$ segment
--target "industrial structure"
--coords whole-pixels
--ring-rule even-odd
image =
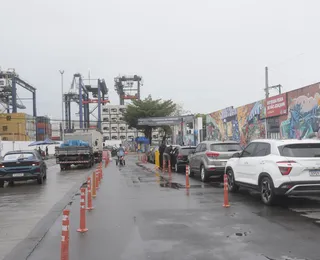
[[[25,105],[23,104],[21,100],[32,99],[33,103],[33,116],[35,117],[37,116],[36,99],[36,88],[31,85],[24,80],[20,78],[18,74],[16,73],[14,69],[10,69],[6,71],[0,70],[0,103],[5,109],[6,113],[17,113],[19,109],[26,109]],[[32,93],[32,98],[19,98],[17,91],[17,85],[27,90]]]
[[[115,89],[119,96],[120,101],[120,105],[124,105],[125,100],[132,100],[137,99],[135,100],[140,100],[140,89],[142,85],[142,77],[140,76],[135,75],[133,76],[119,76],[115,78],[114,77],[115,85]]]
[[[144,136],[145,135],[134,128],[130,128],[124,120],[124,114],[126,110],[127,106],[125,105],[111,105],[107,104],[102,107],[102,130],[104,137],[104,141],[112,140],[113,141],[119,140],[124,141],[131,141],[140,136]],[[159,131],[155,129],[152,134],[153,134],[153,141],[159,141],[160,136]]]
[[[65,104],[65,132],[73,132],[73,129],[71,117],[71,102],[76,102],[79,107],[79,128],[96,128],[101,130],[101,105],[109,102],[108,97],[108,89],[104,80],[105,79],[83,79],[82,75],[78,73],[74,74],[72,83],[69,92],[63,95]],[[97,119],[98,124],[90,124],[90,115]],[[93,114],[96,109],[98,109],[98,117]],[[91,82],[97,82],[97,85],[91,85]],[[90,104],[94,104],[94,108],[90,108]]]

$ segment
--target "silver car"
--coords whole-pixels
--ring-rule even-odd
[[[210,177],[223,178],[226,163],[235,153],[243,151],[239,143],[234,141],[205,141],[197,145],[196,149],[189,157],[189,167],[190,165],[189,176],[191,177],[195,174],[200,174],[202,182],[207,182]]]

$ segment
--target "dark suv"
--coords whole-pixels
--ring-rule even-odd
[[[42,184],[47,177],[46,173],[47,169],[46,163],[44,161],[38,151],[34,150],[27,150],[25,151],[12,151],[5,154],[2,161],[0,163],[0,187],[4,187],[4,182],[7,181],[12,184],[16,181],[20,181],[33,179],[37,180],[39,184]]]

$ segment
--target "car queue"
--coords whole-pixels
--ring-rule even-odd
[[[262,139],[251,141],[243,150],[239,142],[229,141],[204,141],[195,146],[172,146],[170,154],[171,165],[175,172],[185,172],[185,167],[188,163],[189,167],[188,175],[192,177],[199,175],[202,182],[207,182],[211,179],[223,181],[223,175],[227,173],[229,192],[236,193],[240,188],[251,189],[258,191],[264,204],[269,205],[274,204],[279,197],[288,196],[316,196],[320,194],[320,141],[307,139],[303,140],[282,140]],[[159,147],[155,147],[148,153],[148,158],[150,162],[155,163],[154,156]]]

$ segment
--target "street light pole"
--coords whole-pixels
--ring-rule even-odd
[[[61,101],[62,115],[61,119],[62,117],[62,129],[61,136],[63,143],[64,141],[64,133],[65,129],[64,114],[64,109],[63,98],[64,100],[63,91],[63,78],[64,70],[59,70],[59,71],[61,75],[61,91],[62,99]]]

